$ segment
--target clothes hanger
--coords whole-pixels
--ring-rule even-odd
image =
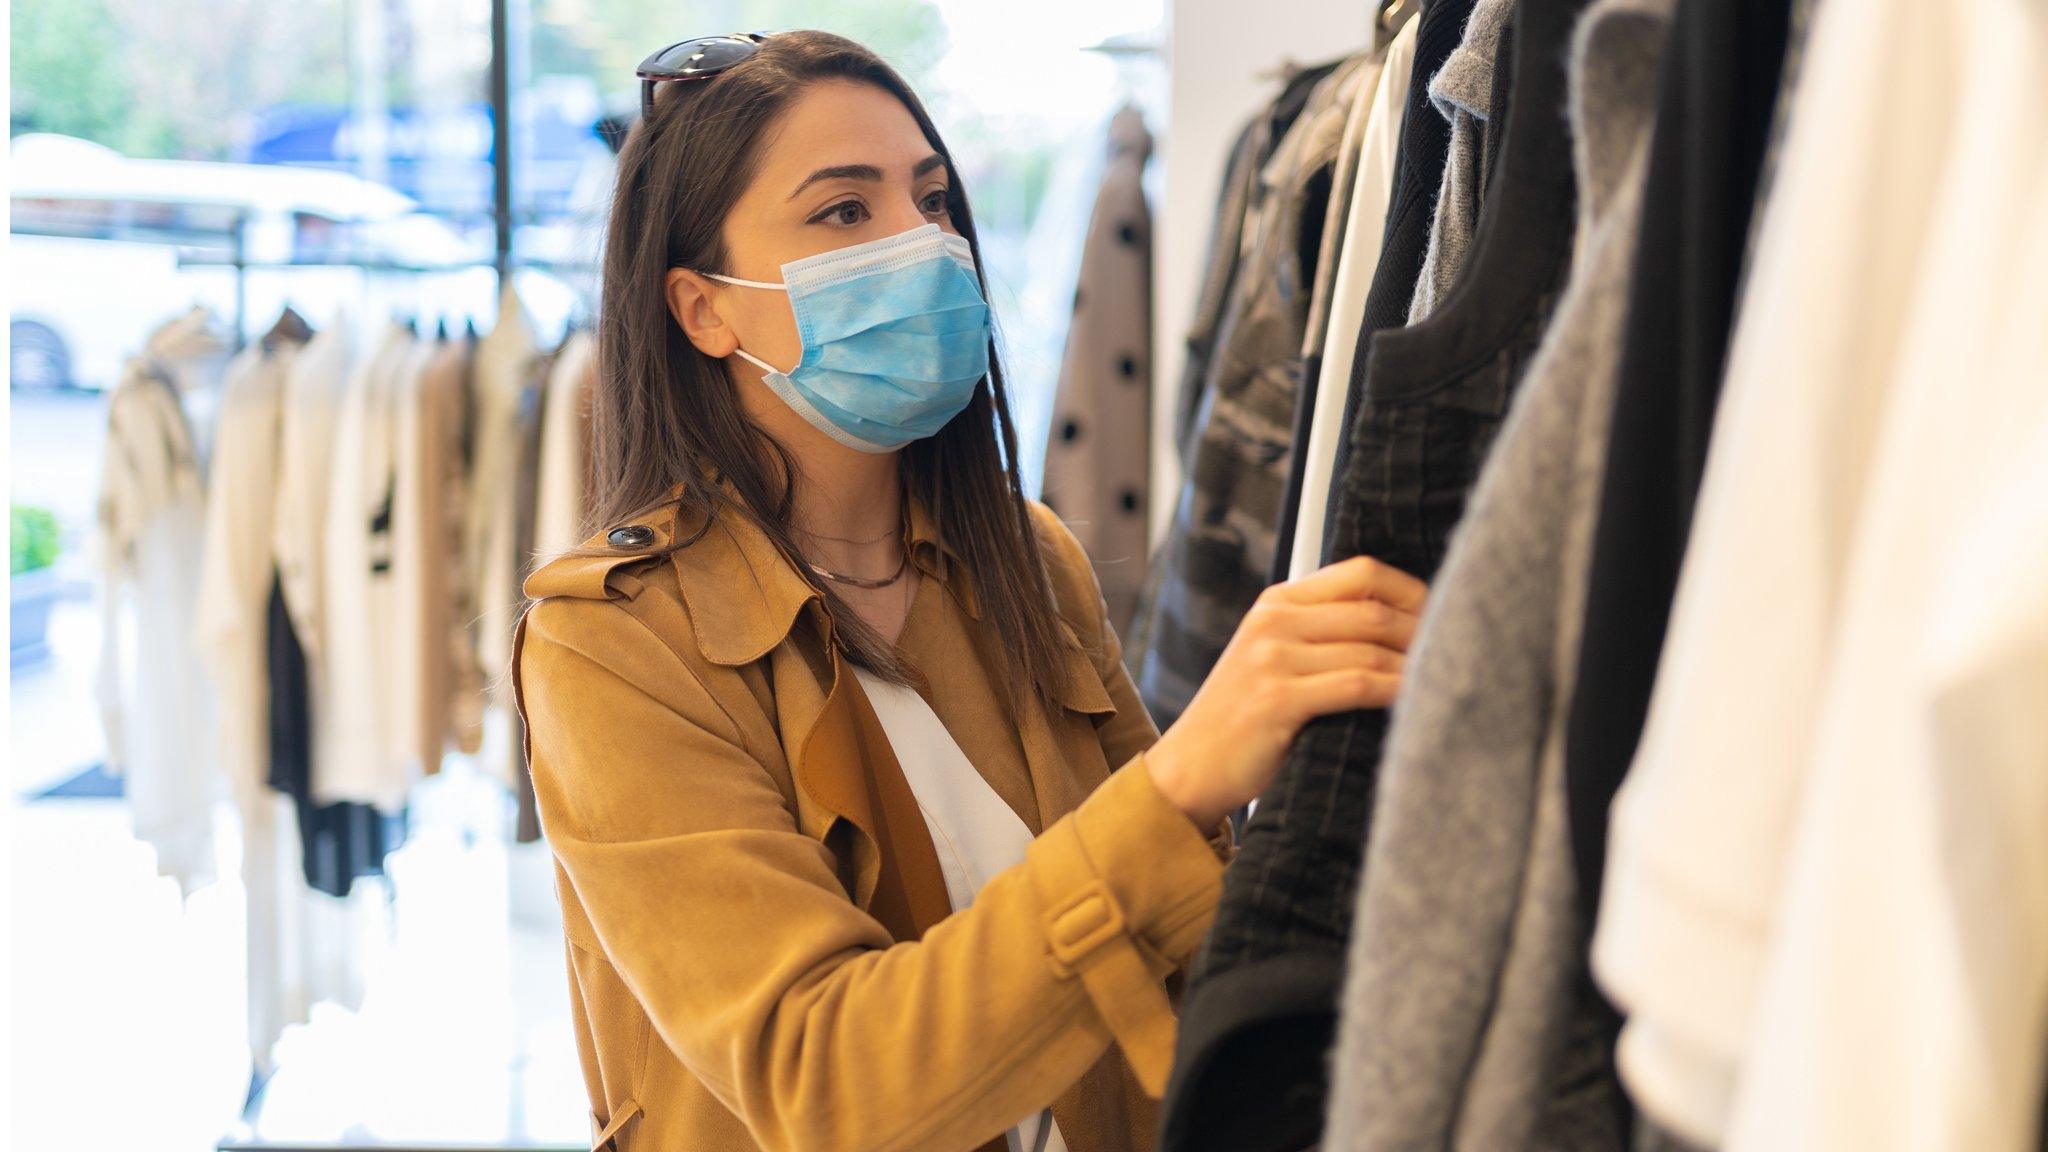
[[[1397,34],[1399,30],[1420,8],[1420,0],[1379,0],[1372,30],[1373,43],[1376,49],[1381,48]]]

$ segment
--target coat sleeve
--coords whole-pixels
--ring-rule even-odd
[[[1221,863],[1191,824],[1156,792],[1141,761],[1132,762],[1035,841],[1023,863],[990,879],[971,907],[947,918],[915,942],[893,943],[883,926],[850,900],[827,847],[801,832],[776,778],[690,664],[619,602],[561,599],[541,602],[523,621],[516,682],[527,724],[532,772],[545,832],[605,954],[680,1061],[734,1112],[764,1149],[949,1149],[975,1146],[1049,1103],[1117,1040],[1135,1065],[1163,1080],[1175,1026],[1159,981],[1198,945],[1219,896]]]

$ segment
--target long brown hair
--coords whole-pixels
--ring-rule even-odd
[[[917,96],[889,65],[855,41],[813,30],[770,36],[753,56],[708,82],[661,84],[652,115],[630,132],[622,148],[604,255],[598,334],[600,377],[592,405],[594,529],[666,502],[680,482],[682,512],[743,517],[755,524],[792,562],[799,555],[789,527],[797,470],[788,449],[745,418],[738,393],[722,362],[701,354],[670,315],[663,286],[670,268],[727,271],[722,228],[731,207],[753,176],[755,146],[786,106],[809,84],[839,78],[873,85],[898,98],[951,170],[951,155]],[[966,409],[934,436],[908,444],[898,452],[905,498],[918,498],[930,510],[940,535],[962,559],[948,577],[968,581],[985,620],[993,625],[1011,662],[1010,697],[1015,705],[1027,684],[1049,702],[1065,678],[1056,610],[1018,472],[1016,435],[992,335],[988,371]],[[890,680],[909,684],[910,672],[890,645],[825,584],[812,580],[834,623],[834,632],[851,660]],[[952,222],[982,263],[974,222],[956,170],[947,191]]]

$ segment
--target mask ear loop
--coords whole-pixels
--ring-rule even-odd
[[[712,273],[699,273],[707,278],[733,285],[782,291],[787,291],[787,285],[779,283],[755,281]],[[780,370],[737,347],[734,353],[767,373],[782,374]]]
[[[739,348],[735,347],[734,354],[742,358],[767,373],[778,375],[787,375],[780,370]]]
[[[729,284],[748,287],[782,291],[787,291],[787,285],[780,283],[748,280],[719,274],[707,273],[700,273],[708,278]]]

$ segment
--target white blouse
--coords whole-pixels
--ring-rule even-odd
[[[945,880],[951,910],[957,912],[970,906],[978,890],[994,875],[1023,861],[1034,835],[979,773],[923,697],[911,689],[884,681],[862,668],[853,669],[871,703],[926,822]],[[1066,1152],[1066,1145],[1047,1108],[1005,1133],[1010,1152]]]

